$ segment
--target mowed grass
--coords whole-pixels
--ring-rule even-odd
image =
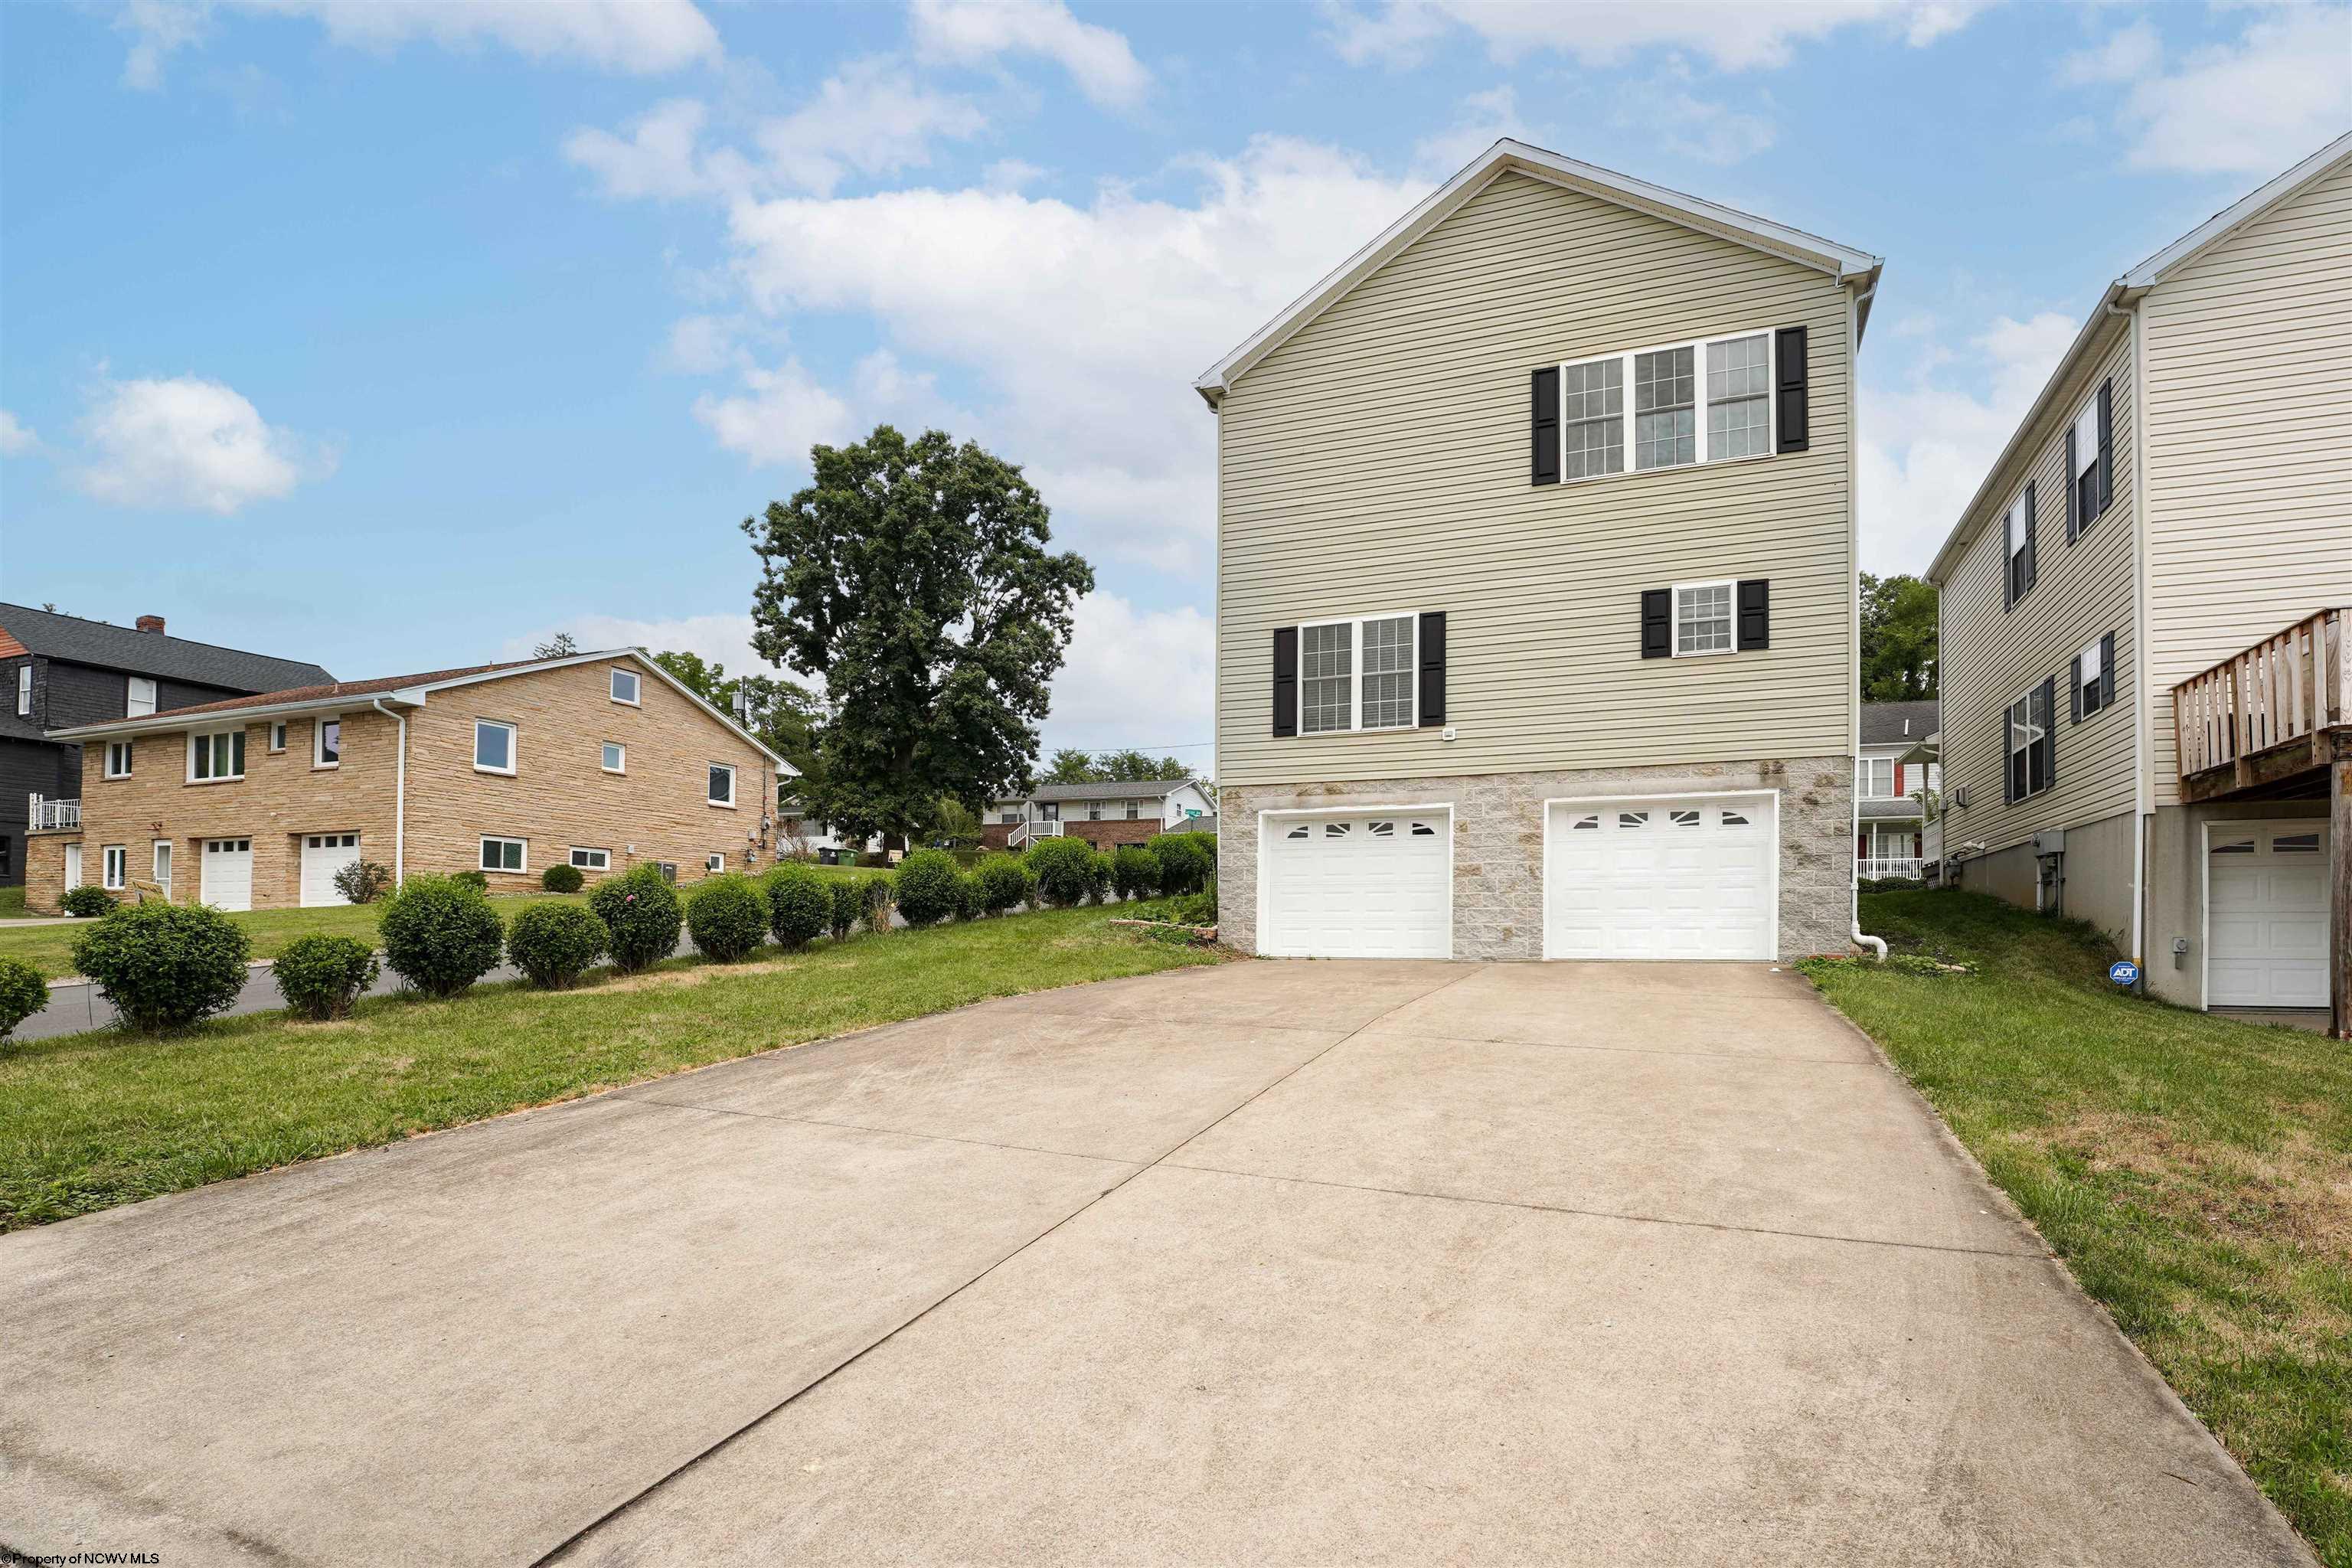
[[[277,1012],[215,1022],[178,1037],[140,1037],[104,1031],[0,1048],[0,1231],[24,1227],[306,1159],[331,1155],[714,1062],[1020,993],[1220,961],[1218,953],[1111,929],[1115,908],[1023,914],[926,931],[856,936],[789,955],[772,947],[735,966],[682,958],[626,979],[605,973],[569,993],[541,993],[513,984],[481,988],[444,1003],[395,995],[363,1002],[351,1021],[305,1025]]]
[[[15,887],[0,888],[0,919],[12,919],[24,917],[26,913],[26,889],[20,885]]]
[[[2104,976],[2112,953],[2086,927],[2050,921],[1980,894],[1897,892],[1863,896],[1862,928],[1888,939],[1890,948],[1979,966],[1970,977],[1919,977],[1848,963],[1806,966],[1829,997],[1881,1044],[2096,1298],[2333,1568],[2352,1568],[2352,1046],[2314,1033],[2189,1012],[2120,994]]]

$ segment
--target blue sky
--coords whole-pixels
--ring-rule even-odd
[[[2352,12],[2337,6],[1844,3],[1098,6],[934,0],[908,8],[614,0],[488,0],[465,6],[377,0],[0,6],[0,595],[118,621],[162,612],[176,633],[315,659],[354,678],[510,654],[561,628],[591,646],[639,641],[742,662],[754,563],[736,523],[803,482],[809,443],[935,423],[1026,465],[1055,510],[1057,535],[1097,565],[1046,742],[1209,753],[1213,425],[1189,380],[1498,134],[1507,133],[1878,251],[1889,264],[1864,359],[1864,566],[1920,568],[2106,279],[2352,124]]]

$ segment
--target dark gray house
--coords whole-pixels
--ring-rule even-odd
[[[0,604],[0,886],[19,886],[24,880],[25,841],[37,795],[52,816],[79,812],[82,773],[81,747],[47,741],[46,731],[263,692],[331,683],[331,674],[313,663],[278,658],[167,636],[162,616],[142,616],[130,627],[10,604]]]

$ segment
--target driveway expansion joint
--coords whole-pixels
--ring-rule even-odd
[[[740,1117],[924,1141],[961,1144],[1111,1164],[1134,1164],[1138,1162],[1115,1156],[1045,1148],[937,1133],[797,1116],[725,1106],[703,1105],[665,1100],[640,1095],[628,1095],[627,1100],[633,1103],[708,1114]]]

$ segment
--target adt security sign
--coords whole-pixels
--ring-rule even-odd
[[[2128,960],[2119,960],[2111,965],[2107,973],[2112,983],[2122,987],[2128,987],[2135,984],[2140,977],[2140,970],[2137,964]]]

